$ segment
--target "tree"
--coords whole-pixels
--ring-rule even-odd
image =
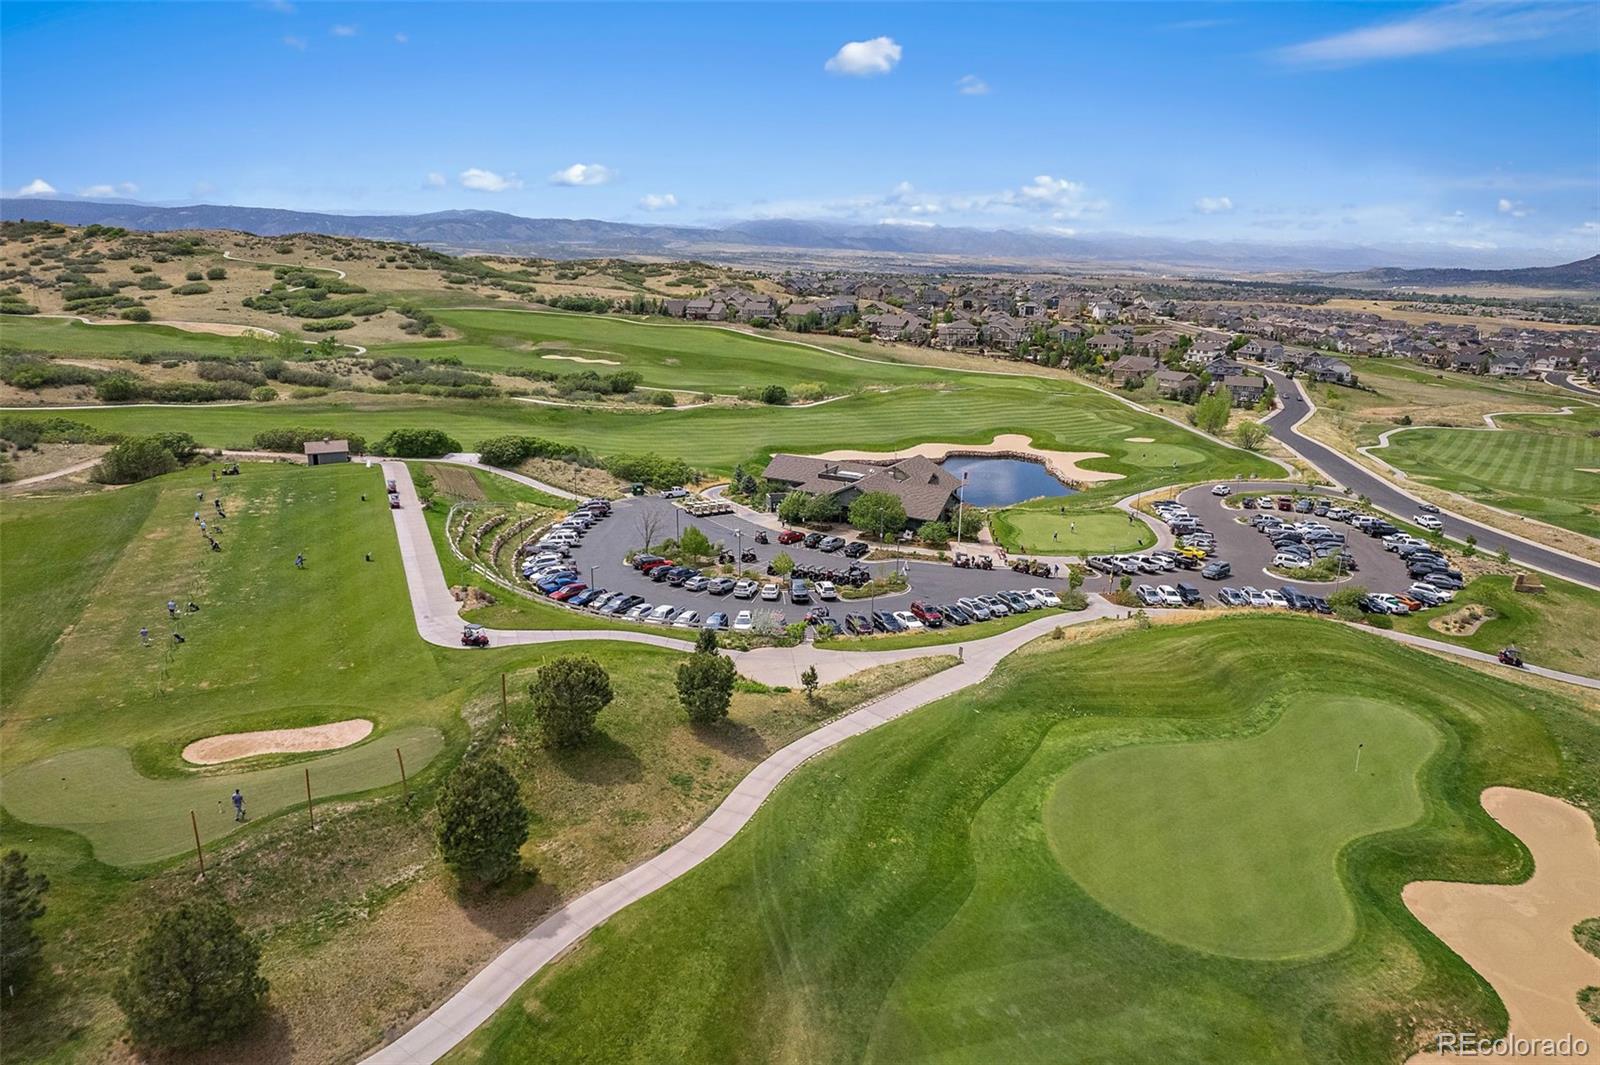
[[[335,358],[338,352],[338,345],[331,336],[324,336],[314,345],[313,350],[315,357],[320,360],[327,360]]]
[[[437,804],[439,818],[438,841],[444,860],[461,875],[476,881],[489,884],[501,882],[520,868],[520,848],[527,839],[529,818],[515,778],[498,760],[471,756],[460,763],[444,783]]]
[[[792,557],[786,552],[779,552],[772,560],[771,565],[774,573],[780,576],[786,576],[793,571],[795,563]]]
[[[716,549],[707,536],[697,527],[691,526],[683,531],[679,538],[679,549],[682,555],[689,558],[702,559],[710,557],[716,553]]]
[[[1364,586],[1351,584],[1337,590],[1328,597],[1330,607],[1336,615],[1346,620],[1357,620],[1363,615],[1358,604],[1368,595],[1368,591]]]
[[[680,702],[685,708],[691,721],[701,724],[715,723],[726,718],[731,700],[735,678],[735,668],[732,660],[714,651],[704,652],[698,650],[677,668],[676,687]]]
[[[243,932],[223,898],[213,890],[205,889],[158,915],[135,945],[127,968],[116,987],[115,997],[127,1017],[134,1043],[174,1048],[194,1048],[223,1041],[243,1031],[257,1018],[270,985],[259,973],[259,947]]]
[[[763,388],[760,394],[761,402],[770,405],[784,405],[788,403],[789,399],[787,390],[783,385],[771,384]]]
[[[1191,422],[1203,431],[1214,434],[1218,433],[1226,427],[1231,411],[1231,398],[1225,389],[1219,389],[1201,399],[1190,413]]]
[[[652,510],[644,510],[637,515],[637,526],[641,535],[641,550],[646,552],[655,541],[661,525],[661,519],[658,513]]]
[[[401,428],[392,430],[376,442],[373,449],[376,454],[402,458],[436,457],[462,450],[459,441],[438,429]]]
[[[1068,564],[1068,577],[1069,589],[1074,591],[1078,589],[1083,585],[1086,575],[1086,571],[1084,566],[1077,564]]]
[[[849,521],[857,529],[876,534],[883,538],[896,534],[904,528],[907,518],[903,505],[899,498],[888,492],[866,492],[857,497],[849,506]]]
[[[540,668],[530,688],[533,716],[545,744],[552,747],[567,747],[582,743],[592,734],[597,715],[614,697],[609,675],[593,658],[586,656],[563,656]]]
[[[695,653],[716,653],[719,647],[716,630],[710,629],[702,629],[696,639]]]
[[[179,460],[158,436],[131,437],[118,443],[105,455],[95,473],[94,479],[106,484],[129,484],[174,471],[179,467]]]
[[[27,856],[17,850],[10,850],[0,860],[0,955],[0,993],[8,997],[25,989],[35,976],[41,959],[43,942],[31,925],[47,911],[42,897],[49,888],[49,880],[43,873],[29,872]]]
[[[819,682],[818,672],[814,665],[810,665],[799,676],[808,701],[814,700]]]
[[[1268,427],[1259,421],[1245,421],[1240,424],[1235,431],[1235,438],[1237,443],[1246,450],[1255,451],[1269,435]]]
[[[949,524],[943,521],[929,521],[918,528],[918,536],[925,543],[932,545],[942,545],[948,543],[952,535],[952,531]]]
[[[787,524],[797,524],[805,521],[811,498],[809,493],[794,491],[789,493],[780,501],[777,512],[779,520]]]
[[[844,518],[844,508],[835,495],[824,493],[820,493],[811,497],[807,502],[804,519],[809,524],[828,524]]]

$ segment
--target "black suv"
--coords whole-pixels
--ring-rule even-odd
[[[862,541],[855,541],[848,544],[844,547],[843,552],[844,556],[853,559],[862,557],[869,552],[870,546],[866,543]]]

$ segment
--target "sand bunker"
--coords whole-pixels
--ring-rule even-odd
[[[1487,885],[1441,882],[1413,882],[1403,890],[1404,901],[1416,917],[1487,980],[1508,1008],[1510,1040],[1587,1040],[1589,1054],[1563,1057],[1563,1061],[1600,1061],[1600,1030],[1587,1020],[1575,998],[1582,987],[1600,984],[1600,961],[1577,944],[1570,930],[1582,919],[1595,916],[1600,896],[1600,846],[1593,821],[1584,811],[1552,797],[1519,789],[1496,787],[1482,793],[1484,809],[1526,844],[1536,864],[1532,878],[1519,885]],[[1468,1055],[1420,1053],[1411,1057],[1409,1065],[1428,1065],[1469,1060]],[[1532,1054],[1496,1054],[1494,1060],[1508,1062],[1550,1062],[1550,1054],[1538,1055],[1536,1042]]]
[[[546,354],[539,356],[545,360],[555,360],[589,364],[596,364],[612,366],[620,365],[618,361],[601,358],[592,358],[573,355],[551,354]]]
[[[1138,436],[1124,438],[1125,442],[1138,443],[1151,443],[1155,442],[1154,438]]]
[[[210,765],[266,754],[297,753],[332,750],[350,746],[367,737],[373,730],[373,722],[365,719],[352,719],[308,727],[218,735],[197,740],[183,749],[182,757],[191,764]]]
[[[1027,436],[1020,434],[1000,434],[989,444],[926,443],[891,453],[854,450],[834,450],[816,456],[825,459],[856,460],[889,460],[915,455],[923,456],[937,461],[953,455],[997,455],[1027,458],[1043,463],[1058,480],[1083,485],[1122,479],[1121,474],[1085,469],[1079,464],[1082,460],[1108,457],[1102,452],[1065,452],[1035,448]]]

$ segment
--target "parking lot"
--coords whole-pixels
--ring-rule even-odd
[[[1045,587],[1060,591],[1067,587],[1064,571],[1057,579],[1023,575],[1006,569],[966,569],[935,561],[848,559],[840,551],[825,552],[799,544],[778,545],[777,534],[730,513],[696,518],[658,495],[614,500],[611,514],[591,527],[570,551],[570,563],[584,586],[641,597],[643,603],[697,611],[701,621],[714,612],[725,612],[731,621],[740,611],[751,610],[753,623],[780,613],[784,622],[795,623],[816,607],[826,607],[834,618],[842,620],[847,613],[907,610],[914,600],[942,604],[975,596]],[[627,555],[680,534],[692,525],[729,552],[753,551],[756,559],[738,568],[757,574],[759,583],[778,586],[778,599],[740,599],[731,594],[716,595],[656,581],[630,566]],[[905,591],[856,600],[819,601],[813,586],[808,603],[793,602],[786,579],[765,575],[767,566],[779,553],[786,553],[801,568],[843,571],[858,564],[874,577],[888,577],[903,570],[910,587]],[[756,535],[764,532],[772,542],[758,545]],[[706,576],[716,576],[715,567],[705,567]]]

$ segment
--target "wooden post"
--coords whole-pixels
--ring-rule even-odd
[[[309,767],[304,770],[305,776],[305,787],[306,791],[308,815],[310,819],[311,827],[315,829],[315,818],[309,776]]]
[[[506,727],[508,716],[507,677],[506,673],[502,672],[501,678],[502,684],[502,708],[501,722],[502,731]]]
[[[203,857],[195,812],[191,809],[191,824],[193,829],[196,847],[197,858],[199,865],[201,878],[205,875],[205,870]]]
[[[403,755],[401,749],[396,747],[396,753],[401,775],[405,803],[409,806],[409,789],[403,759]]]

